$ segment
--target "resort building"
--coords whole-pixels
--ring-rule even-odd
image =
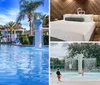
[[[2,42],[9,42],[10,40],[10,29],[9,31],[8,27],[4,27],[6,28],[0,28],[0,41]],[[16,41],[14,40],[22,34],[24,34],[24,28],[23,28],[20,26],[16,26],[16,29],[12,31],[12,33],[11,37],[12,41]],[[2,40],[3,41],[1,41],[1,40]]]

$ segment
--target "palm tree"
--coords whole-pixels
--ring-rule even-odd
[[[0,25],[0,28],[4,27],[2,26],[4,25]]]
[[[41,17],[43,21],[43,25],[45,25],[46,14],[44,15],[41,16]]]
[[[49,23],[49,16],[45,14],[43,15],[41,15],[41,17],[43,21],[43,28],[44,26],[48,27]]]
[[[20,22],[17,23],[18,26],[22,26],[22,23]]]
[[[32,1],[32,0],[29,1],[25,0],[21,0],[20,3],[20,9],[19,16],[17,18],[17,22],[16,20],[17,23],[26,17],[25,16],[29,17],[28,18],[30,30],[30,34],[32,35],[32,24],[33,18],[34,20],[38,18],[36,17],[40,17],[41,14],[39,13],[34,12],[39,6],[44,4],[44,0],[36,0]]]
[[[12,41],[11,38],[12,33],[14,30],[15,28],[16,30],[16,26],[15,22],[11,21],[7,23],[6,26],[6,28],[7,26],[10,31],[10,41]]]

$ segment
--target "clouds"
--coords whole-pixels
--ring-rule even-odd
[[[7,10],[2,13],[0,13],[0,24],[5,25],[7,22],[11,21],[15,21],[16,19],[16,15],[14,15],[18,13],[18,11],[14,11],[10,9],[11,10]]]
[[[8,15],[0,14],[0,23],[1,25],[5,25],[6,23],[10,21],[14,21],[14,19],[10,17],[6,16]]]
[[[7,13],[11,16],[18,16],[19,10],[17,9],[10,9],[6,11],[8,12]]]
[[[50,57],[54,57],[57,58],[55,57],[62,59],[60,58],[64,58],[66,56],[67,52],[67,50],[66,50],[68,46],[68,44],[66,43],[53,43],[55,44],[51,44],[50,51]]]
[[[10,9],[6,10],[2,13],[0,13],[0,25],[4,25],[8,22],[10,21],[14,21],[15,23],[17,16],[18,18],[19,9],[15,8],[14,9]],[[26,21],[28,21],[26,17],[24,21],[23,19],[21,22],[23,27],[29,29],[29,25],[27,24],[30,24]]]

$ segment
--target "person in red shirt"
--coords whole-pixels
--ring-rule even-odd
[[[61,78],[61,74],[59,68],[56,73],[57,75],[58,81],[62,81],[60,80]]]

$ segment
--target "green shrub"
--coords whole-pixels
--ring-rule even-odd
[[[44,45],[49,45],[49,36],[48,35],[44,35]]]
[[[35,36],[31,36],[21,35],[19,38],[21,43],[24,44],[36,45],[35,44]],[[49,45],[49,36],[47,35],[43,35],[43,44],[45,45]]]
[[[35,44],[34,40],[35,42],[35,37],[33,36],[28,36],[29,41],[31,45],[34,45]]]
[[[20,38],[19,38],[21,43],[24,44],[30,44],[28,37],[25,35],[21,35]]]
[[[43,44],[45,45],[49,45],[49,36],[47,35],[43,35],[43,41],[44,39]],[[29,36],[28,38],[31,45],[35,45],[35,36]]]

